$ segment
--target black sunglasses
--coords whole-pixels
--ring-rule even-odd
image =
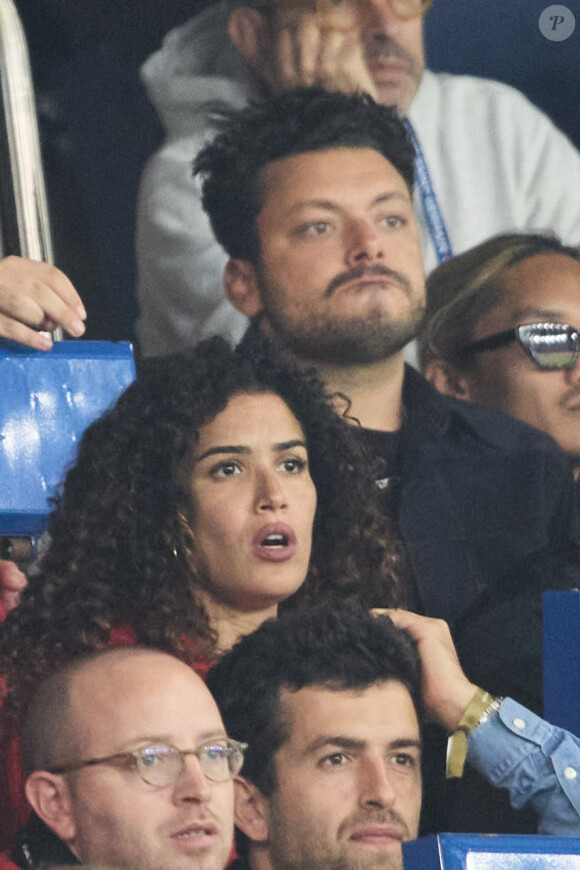
[[[535,365],[542,370],[568,370],[574,367],[580,354],[580,333],[578,329],[563,323],[541,322],[540,323],[524,324],[470,343],[462,348],[462,356],[468,356],[474,353],[497,349],[517,340]]]

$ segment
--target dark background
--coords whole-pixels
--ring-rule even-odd
[[[140,64],[159,46],[165,33],[208,5],[200,0],[15,0],[27,33],[37,92],[42,143],[57,264],[68,274],[87,303],[89,338],[133,338],[136,313],[134,239],[137,188],[141,170],[148,157],[162,143],[163,131],[137,77]],[[568,0],[564,3],[576,16],[577,28],[567,41],[553,43],[540,34],[538,19],[550,0],[436,0],[426,19],[426,39],[429,64],[432,69],[490,77],[515,85],[540,107],[580,146],[580,0]]]

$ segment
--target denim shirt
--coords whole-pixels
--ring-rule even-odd
[[[539,834],[580,836],[580,740],[569,732],[550,724],[510,698],[505,698],[497,715],[490,717],[469,735],[467,761],[495,786],[508,789],[513,808],[530,807],[539,815]]]

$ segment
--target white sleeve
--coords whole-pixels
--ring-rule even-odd
[[[551,120],[520,94],[513,93],[513,129],[515,133],[512,141],[514,168],[523,200],[522,206],[525,229],[556,232],[565,244],[580,244],[580,154],[564,134],[553,124]],[[502,136],[501,131],[497,130],[496,135]]]
[[[142,177],[139,195],[137,227],[138,288],[140,313],[137,330],[141,351],[144,356],[162,355],[178,351],[210,335],[221,334],[237,342],[247,326],[247,319],[234,309],[224,295],[223,276],[227,255],[215,239],[208,219],[201,206],[199,181],[193,177],[192,163],[203,141],[194,136],[174,141],[163,147],[149,162]]]

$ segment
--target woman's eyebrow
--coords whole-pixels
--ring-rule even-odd
[[[217,445],[206,450],[205,452],[195,459],[196,464],[210,455],[229,454],[242,454],[246,455],[252,452],[250,447],[243,445]],[[281,452],[298,446],[307,449],[306,441],[299,439],[293,439],[288,441],[277,443],[273,446],[274,451]]]
[[[307,445],[305,441],[301,439],[295,439],[288,441],[279,443],[274,445],[274,451],[284,451],[298,446],[307,449]]]
[[[220,446],[211,447],[194,460],[198,462],[210,455],[223,454],[248,454],[252,452],[249,447],[241,445],[218,445]]]

